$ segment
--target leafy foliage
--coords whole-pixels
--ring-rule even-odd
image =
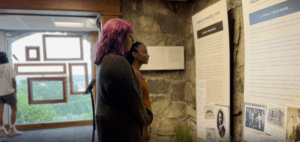
[[[17,93],[17,98],[18,102],[17,103],[18,107],[17,118],[16,122],[18,123],[22,123],[24,122],[28,123],[41,122],[53,121],[53,118],[58,115],[50,104],[42,104],[37,106],[35,105],[28,105],[28,95],[23,92],[23,90],[27,90],[26,86],[22,86]]]
[[[183,126],[180,122],[175,128],[174,126],[175,130],[176,142],[191,142],[192,140],[192,136],[190,130],[191,132],[191,130],[190,126],[189,128],[187,124]]]
[[[89,94],[85,95],[70,95],[69,80],[67,84],[68,88],[68,103],[46,104],[36,104],[28,105],[28,88],[27,79],[24,79],[19,81],[21,82],[17,84],[17,98],[18,102],[17,123],[27,123],[46,122],[63,121],[67,121],[67,115],[70,115],[76,117],[71,120],[83,120],[92,119],[92,108],[91,97]],[[62,84],[55,82],[42,82],[33,84],[34,92],[33,91],[34,100],[53,99],[61,99]],[[79,87],[76,85],[74,85],[74,91],[77,91]],[[68,76],[67,79],[68,81]]]

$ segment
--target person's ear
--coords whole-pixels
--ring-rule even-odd
[[[136,52],[132,52],[133,57],[136,58],[137,57],[137,53]]]

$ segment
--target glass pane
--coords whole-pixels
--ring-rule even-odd
[[[19,73],[36,72],[63,72],[64,70],[63,66],[40,66],[36,65],[38,66],[19,66],[18,69]]]
[[[18,108],[17,115],[16,124],[45,123],[53,123],[70,121],[75,122],[73,121],[91,120],[93,115],[91,98],[91,94],[85,95],[70,95],[70,89],[69,74],[46,75],[42,75],[38,74],[36,75],[19,75],[16,77],[17,85],[17,98]],[[28,87],[27,78],[30,77],[67,77],[67,83],[68,103],[42,104],[36,104],[28,105]],[[43,40],[42,36],[46,34],[57,35],[67,35],[67,33],[52,32],[50,33],[42,32],[38,32],[33,34],[24,36],[21,38],[11,43],[11,48],[12,54],[16,55],[19,60],[12,59],[13,64],[24,64],[28,63],[26,60],[26,47],[31,45],[43,47]],[[89,34],[83,35],[82,43],[83,43],[84,62],[87,63],[89,82],[92,78],[92,73],[91,66],[93,65],[91,59],[91,38]],[[34,85],[34,94],[37,94],[34,99],[39,100],[38,96],[39,97],[43,95],[52,97],[56,90],[57,86],[55,83],[51,83],[37,84]],[[20,71],[37,72],[63,72],[63,66],[22,66]],[[70,62],[75,63],[78,61],[54,61],[53,63],[60,63],[69,64]],[[71,41],[63,40],[68,42],[61,43],[68,46],[71,45],[70,42]],[[73,71],[76,75],[83,75],[83,72],[77,73]],[[36,89],[40,89],[44,94],[40,94]],[[40,63],[46,64],[47,63],[51,63],[42,61]],[[74,87],[80,88],[76,83]],[[58,51],[62,52],[64,51],[56,50],[53,54]],[[47,91],[42,91],[44,89],[50,89]],[[73,70],[83,70],[74,68]],[[68,51],[66,55],[69,55],[69,51]],[[41,54],[42,59],[44,54]],[[83,81],[83,78],[79,79]],[[76,56],[80,57],[79,55]]]
[[[88,86],[85,86],[85,70],[84,66],[72,66],[72,72],[73,86],[74,92],[81,92],[86,90],[84,89]]]
[[[29,58],[37,58],[37,50],[33,49],[30,49],[29,52]]]
[[[59,58],[63,59],[74,58],[81,58],[80,42],[80,38],[78,37],[47,37],[45,38],[46,46],[46,50],[47,58],[50,59],[55,59]],[[69,54],[66,54],[67,53]]]
[[[91,95],[70,95],[70,92],[68,91],[68,103],[44,104],[40,104],[28,105],[28,89],[27,78],[22,77],[17,75],[16,79],[18,83],[18,90],[17,94],[18,106],[17,118],[16,122],[17,124],[24,123],[31,123],[54,122],[74,121],[87,120],[91,120],[93,115],[92,108]],[[51,99],[55,99],[55,96],[63,96],[58,93],[62,91],[62,82],[58,81],[54,81],[51,83],[48,81],[34,81],[33,87],[34,100],[44,100],[47,98]],[[50,76],[53,77],[67,77],[67,82],[69,82],[69,77],[65,75],[59,76]],[[67,83],[68,89],[70,89],[69,83]],[[93,76],[89,75],[89,79]],[[48,77],[47,75],[43,77]]]
[[[63,99],[63,82],[61,81],[34,81],[32,82],[33,86],[33,99],[36,100],[54,100]]]

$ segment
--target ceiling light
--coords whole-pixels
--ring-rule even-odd
[[[80,23],[68,22],[55,22],[55,25],[58,27],[83,27],[84,25],[84,23]]]
[[[97,28],[96,24],[96,20],[94,19],[88,19],[86,23],[86,27],[89,28]]]

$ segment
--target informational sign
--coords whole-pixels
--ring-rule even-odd
[[[196,81],[197,125],[197,135],[198,137],[207,141],[214,141],[216,140],[229,141],[230,132],[229,125],[230,119],[229,115],[230,97],[230,80],[229,35],[228,25],[227,6],[226,0],[222,0],[192,16],[194,34],[195,48],[196,72]],[[222,105],[222,109],[217,109]]]
[[[149,55],[149,59],[148,64],[144,64],[141,68],[141,70],[183,70],[184,68],[184,47],[182,46],[147,46],[148,53]]]
[[[243,0],[243,9],[245,41],[245,75],[244,98],[245,104],[252,104],[248,106],[244,106],[245,110],[244,129],[244,139],[248,141],[261,141],[268,136],[268,139],[278,139],[275,141],[299,141],[300,139],[300,78],[300,25],[300,0]]]
[[[230,106],[230,71],[229,64],[230,66],[229,57],[229,39],[228,22],[227,13],[226,0],[221,0],[221,1],[207,8],[196,14],[192,18],[193,22],[195,47],[196,71],[196,80],[205,80],[206,84],[206,103],[216,103],[214,104],[219,105]]]

